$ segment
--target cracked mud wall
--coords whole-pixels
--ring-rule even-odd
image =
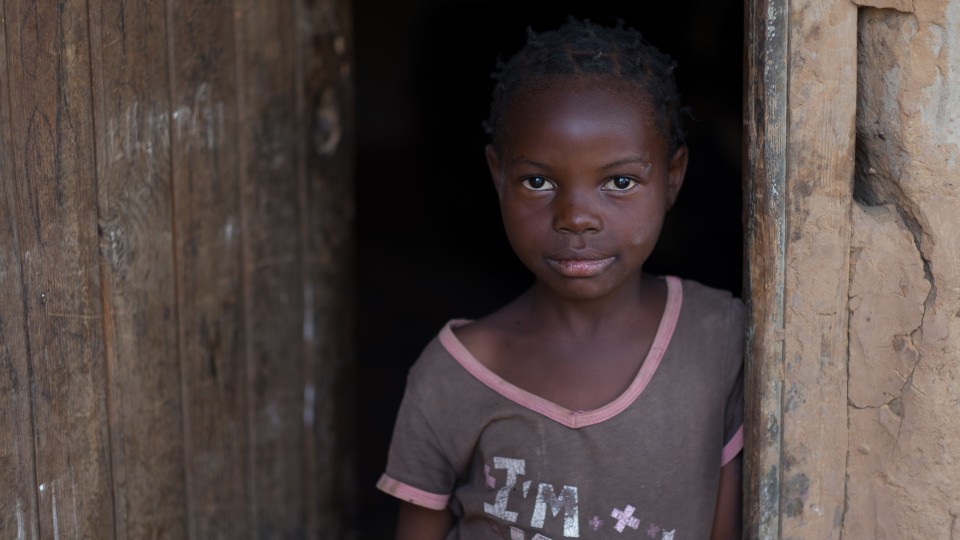
[[[859,13],[857,135],[857,152],[850,257],[849,310],[848,441],[846,496],[842,538],[960,538],[960,255],[960,48],[960,1],[918,2],[877,2],[881,8],[862,8]]]

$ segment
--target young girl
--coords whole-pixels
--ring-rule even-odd
[[[674,63],[629,27],[608,27],[571,18],[557,30],[529,35],[527,44],[495,73],[497,83],[486,127],[491,137],[486,156],[510,245],[536,278],[532,287],[502,308],[478,320],[452,320],[441,329],[411,369],[394,431],[387,465],[377,487],[402,500],[396,539],[463,539],[555,540],[566,538],[708,539],[740,537],[741,496],[743,303],[729,293],[676,277],[647,275],[642,268],[654,248],[666,214],[678,196],[687,166],[679,97],[673,77]]]

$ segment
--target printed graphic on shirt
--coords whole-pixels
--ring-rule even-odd
[[[612,530],[626,537],[647,538],[658,540],[674,540],[676,528],[667,528],[648,517],[627,501],[611,507],[608,515],[580,516],[579,487],[570,485],[557,486],[549,483],[535,483],[520,478],[527,475],[525,459],[494,457],[492,465],[486,464],[484,468],[485,484],[491,488],[497,488],[498,479],[503,478],[503,483],[495,493],[493,502],[483,504],[485,513],[517,526],[511,526],[509,540],[557,540],[535,531],[530,538],[520,526],[529,526],[528,530],[544,530],[549,526],[555,530],[557,520],[562,520],[562,538],[581,538],[580,520],[582,516],[585,524],[584,537],[609,538]],[[518,508],[510,502],[518,497],[526,500],[535,496],[532,513],[527,517],[510,508]]]

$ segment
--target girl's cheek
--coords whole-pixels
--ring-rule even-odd
[[[658,223],[652,223],[645,226],[634,235],[631,240],[631,245],[635,246],[639,246],[655,242],[659,236],[660,231],[662,227],[662,220]]]

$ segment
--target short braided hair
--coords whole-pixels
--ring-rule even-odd
[[[644,91],[651,105],[658,114],[656,125],[667,139],[671,153],[686,142],[681,116],[686,112],[674,76],[676,63],[672,58],[644,40],[641,33],[618,19],[614,26],[606,26],[571,16],[558,29],[537,33],[528,27],[526,44],[507,61],[499,60],[491,77],[496,81],[489,110],[489,116],[482,126],[496,146],[500,143],[504,128],[503,119],[506,112],[522,91],[540,82],[560,76],[603,75],[638,84]]]

